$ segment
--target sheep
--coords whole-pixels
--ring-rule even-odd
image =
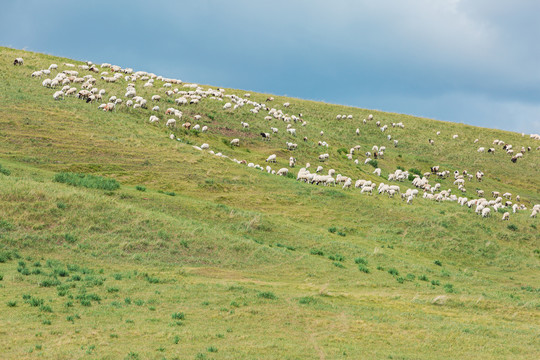
[[[207,149],[209,148],[209,144],[205,143],[204,143],[199,147],[202,149]]]
[[[287,132],[291,134],[290,135],[296,136],[296,130],[294,128],[291,128],[287,129]]]
[[[349,189],[352,184],[352,180],[349,178],[348,177],[344,184],[342,188],[343,189]]]
[[[290,171],[286,168],[282,168],[278,170],[276,174],[280,176],[286,176],[288,175],[288,171]]]
[[[397,147],[398,145],[398,140],[394,140],[394,147]]]
[[[266,133],[262,132],[260,134],[263,140],[270,141],[270,133]]]
[[[482,218],[489,217],[491,214],[491,209],[489,208],[483,208],[481,211]]]
[[[186,122],[182,124],[182,127],[188,130],[190,129],[192,124],[190,122]]]
[[[483,147],[479,147],[477,151],[478,152],[484,152],[485,150],[485,148]]]
[[[278,133],[278,129],[274,127],[269,128],[271,129],[272,133],[277,134]]]
[[[292,167],[290,168],[295,167],[296,162],[296,158],[292,157],[290,157],[289,160],[289,166]]]
[[[287,102],[283,104],[284,107],[288,107],[291,105],[289,104],[291,103]]]
[[[277,162],[276,158],[277,160],[277,156],[274,154],[270,155],[265,161],[267,162],[271,162],[276,163]]]
[[[15,58],[13,64],[15,66],[21,66],[25,63],[24,62],[23,58],[17,57],[19,58]]]
[[[64,92],[60,91],[56,91],[53,95],[53,98],[56,100],[60,100],[60,98],[64,99]]]
[[[152,123],[159,122],[159,118],[157,116],[153,115],[151,115],[149,119],[149,122]]]
[[[241,124],[242,128],[247,129],[249,128],[249,124],[245,122],[241,122]]]
[[[232,145],[230,146],[239,146],[240,140],[238,138],[234,138],[236,139],[231,140],[230,144]]]
[[[204,126],[201,128],[201,132],[207,132],[208,130],[208,126]]]
[[[166,126],[169,127],[175,128],[176,126],[176,120],[171,118],[172,119],[168,119],[166,123]]]
[[[372,172],[378,176],[381,176],[381,169],[379,168],[377,168]]]

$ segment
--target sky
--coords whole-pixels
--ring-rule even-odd
[[[528,133],[540,133],[540,0],[342,0],[274,0],[120,1],[25,0],[4,2],[0,15],[0,45],[99,63],[106,62],[195,83],[254,91],[413,115],[479,126]]]

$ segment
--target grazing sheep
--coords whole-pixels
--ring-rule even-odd
[[[53,95],[54,100],[59,100],[61,99],[59,98],[64,99],[64,92],[60,91],[56,91]]]
[[[15,59],[13,63],[14,66],[21,66],[25,63],[24,62],[23,58],[22,58],[18,57],[20,58],[15,58]]]
[[[166,126],[169,127],[175,128],[176,126],[176,120],[174,119],[169,119],[168,121],[167,119]]]
[[[260,134],[263,140],[270,141],[270,134],[268,133],[261,132]]]
[[[239,146],[240,140],[238,138],[234,138],[236,139],[231,140],[230,144],[232,145],[230,146]]]
[[[296,158],[292,157],[290,157],[289,160],[289,166],[292,167],[290,168],[295,167],[296,162]]]
[[[379,168],[377,168],[372,172],[378,176],[381,176],[381,169]]]
[[[277,161],[277,156],[274,154],[270,155],[265,161],[267,162],[271,162],[276,163]]]
[[[276,174],[280,176],[286,176],[288,175],[288,171],[290,171],[286,168],[282,168],[278,170]]]
[[[481,210],[481,214],[483,218],[488,217],[491,215],[491,209],[489,208],[484,208]]]

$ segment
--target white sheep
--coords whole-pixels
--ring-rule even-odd
[[[277,156],[274,154],[270,155],[265,161],[267,162],[271,162],[276,163]]]
[[[56,100],[64,99],[64,92],[60,91],[56,91],[53,95],[53,98]]]
[[[510,213],[509,212],[505,212],[502,217],[503,222],[505,220],[509,220]]]
[[[238,138],[234,138],[236,139],[231,140],[230,144],[232,145],[230,146],[239,146],[240,140]]]
[[[282,168],[278,170],[276,174],[280,176],[286,176],[288,175],[288,171],[290,171],[286,168]]]
[[[169,127],[175,128],[176,126],[176,120],[174,119],[168,119],[166,123],[166,126]]]

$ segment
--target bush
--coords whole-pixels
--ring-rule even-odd
[[[46,279],[40,282],[39,285],[41,287],[55,287],[61,284],[62,283],[58,280],[53,278],[51,279]]]
[[[327,230],[331,233],[336,233],[337,229],[336,227],[331,227]]]
[[[411,168],[407,171],[410,173],[418,175],[421,177],[422,177],[423,173],[422,175],[421,171],[415,168]]]
[[[146,187],[139,185],[137,185],[136,188],[136,190],[143,192],[147,191],[146,190]]]
[[[208,347],[207,350],[208,352],[217,353],[218,351],[218,349],[216,347],[212,346]]]
[[[172,319],[177,320],[185,320],[185,314],[182,312],[177,312],[172,314]]]
[[[429,281],[428,277],[426,275],[422,275],[418,277],[419,280],[424,281]]]
[[[388,271],[388,273],[394,276],[398,276],[399,275],[399,271],[398,270],[394,268],[390,268]]]
[[[433,280],[432,279],[431,284],[435,286],[439,286],[440,284],[441,283],[437,280]]]
[[[2,167],[1,163],[0,166],[0,173],[6,176],[9,176],[11,174],[10,170],[7,169]]]
[[[354,259],[355,263],[356,264],[360,264],[367,265],[368,263],[368,262],[365,258],[359,257],[358,257]]]
[[[119,182],[114,179],[109,179],[99,176],[91,175],[82,173],[62,172],[55,175],[53,181],[70,185],[78,187],[83,187],[96,189],[109,190],[117,190],[120,186]]]
[[[65,209],[66,208],[66,204],[63,202],[57,202],[57,208],[61,209]]]
[[[277,296],[271,292],[260,292],[257,296],[260,298],[269,299],[273,300],[277,299]]]
[[[16,307],[17,303],[16,301],[8,301],[7,304],[8,307]]]
[[[336,255],[332,255],[328,256],[329,259],[334,261],[343,262],[345,260],[344,256],[343,256],[339,254],[334,254]]]
[[[307,297],[302,297],[297,301],[301,304],[314,304],[318,301],[316,299],[311,296],[305,296]]]
[[[322,250],[316,249],[311,249],[310,252],[311,256],[312,255],[324,256],[324,252]]]
[[[434,263],[435,265],[442,266],[442,262],[438,260],[435,260]]]
[[[368,164],[375,168],[379,167],[378,166],[378,161],[374,159],[373,159],[369,161]]]
[[[367,274],[371,272],[370,271],[367,267],[367,266],[363,264],[359,264],[358,267],[359,271],[363,272]]]
[[[512,231],[517,231],[518,229],[518,227],[516,225],[512,224],[511,224],[507,226],[508,229]]]

